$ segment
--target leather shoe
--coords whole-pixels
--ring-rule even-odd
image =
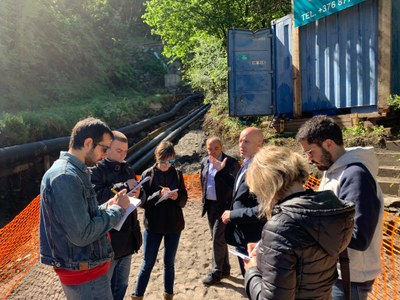
[[[213,273],[209,273],[211,274],[208,274],[206,278],[203,280],[203,284],[208,285],[213,285],[219,283],[221,280],[221,276],[219,276]]]
[[[221,276],[222,278],[226,278],[230,277],[230,272],[223,272]]]

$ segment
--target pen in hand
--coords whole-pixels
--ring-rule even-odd
[[[111,190],[114,194],[118,194],[118,192],[113,188],[111,188]]]
[[[259,241],[258,241],[252,250],[250,254],[249,252],[249,256],[252,257],[256,256],[255,254],[258,249],[260,245],[261,240]]]

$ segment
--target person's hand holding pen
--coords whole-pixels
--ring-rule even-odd
[[[126,188],[118,192],[116,190],[112,189],[113,193],[115,194],[114,197],[109,200],[107,204],[109,206],[113,205],[117,205],[124,209],[125,210],[129,207],[130,203],[129,197],[128,197]]]
[[[136,179],[129,179],[127,182],[128,185],[130,190],[134,188],[137,184],[138,183]],[[137,198],[139,197],[141,187],[139,187],[133,191],[129,193],[129,196]]]
[[[249,254],[250,258],[250,260],[244,260],[244,266],[246,271],[250,268],[256,266],[257,266],[257,260],[256,258],[259,245],[261,241],[260,241],[256,243],[248,243],[247,246],[247,250]]]
[[[165,187],[160,185],[161,190],[160,193],[162,197],[165,194],[170,193],[169,196],[169,198],[173,200],[177,200],[178,198],[178,193],[176,192],[172,192],[171,194],[171,191],[169,187]]]

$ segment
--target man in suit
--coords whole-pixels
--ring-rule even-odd
[[[212,137],[207,140],[206,144],[208,156],[202,160],[200,175],[201,175],[202,197],[202,216],[207,215],[212,238],[212,272],[202,281],[206,285],[212,285],[220,282],[221,278],[229,276],[230,272],[229,255],[225,238],[225,226],[220,217],[223,212],[230,207],[232,199],[232,194],[235,177],[240,167],[238,161],[222,152],[222,141],[217,137]]]
[[[225,235],[227,243],[236,247],[236,250],[248,256],[247,247],[247,243],[260,241],[262,229],[265,223],[265,219],[259,219],[258,214],[258,203],[256,197],[250,194],[249,189],[245,181],[246,175],[246,171],[254,156],[263,145],[263,135],[261,129],[254,127],[248,127],[241,132],[239,140],[239,149],[241,157],[244,159],[244,164],[238,173],[235,180],[233,195],[233,199],[230,210],[225,210],[221,217],[224,224],[228,224],[226,228]],[[244,263],[242,259],[238,257],[241,271],[243,276],[245,275]]]

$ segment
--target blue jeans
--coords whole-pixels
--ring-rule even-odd
[[[144,232],[144,257],[137,283],[135,293],[136,296],[143,296],[150,278],[151,272],[154,266],[162,239],[164,238],[164,291],[169,294],[173,294],[173,289],[175,272],[174,267],[175,258],[180,238],[180,233],[174,233],[162,234],[150,232],[146,230]]]
[[[64,291],[65,295],[68,300],[113,300],[110,283],[109,279],[107,274],[106,274],[96,279],[83,284],[75,285],[67,285],[61,284]]]
[[[128,286],[128,282],[130,270],[132,254],[124,257],[114,260],[111,265],[107,275],[111,283],[112,294],[114,300],[122,300],[124,297]]]
[[[354,300],[367,300],[368,296],[368,295],[372,290],[372,286],[374,282],[373,279],[372,281],[365,283],[361,283],[351,282],[351,299]],[[343,285],[341,280],[337,280],[335,284],[333,285],[332,290],[332,300],[343,300],[345,299]]]

